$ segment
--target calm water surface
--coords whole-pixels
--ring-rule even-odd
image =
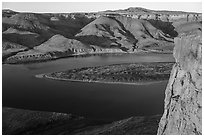
[[[141,55],[125,54],[123,55],[108,55],[71,58],[66,58],[48,62],[16,65],[3,65],[3,99],[2,97],[3,106],[21,108],[35,110],[51,111],[71,113],[95,119],[116,120],[132,116],[143,115],[149,115],[158,114],[163,112],[163,108],[164,92],[166,87],[167,81],[162,82],[149,85],[131,85],[88,83],[69,82],[63,81],[57,81],[46,79],[40,79],[33,77],[37,74],[45,73],[83,67],[104,65],[125,63],[146,62],[163,62],[174,61],[173,55],[165,54],[155,55],[157,54]]]

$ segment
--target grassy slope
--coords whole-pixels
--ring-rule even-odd
[[[35,111],[19,109],[3,107],[2,112],[2,127],[3,135],[8,135],[15,134],[13,135],[24,134],[31,134],[29,135],[38,134],[54,134],[52,135],[61,134],[103,134],[105,135],[110,134],[114,135],[115,134],[156,134],[160,117],[161,115],[150,116],[146,117],[145,116],[141,117],[131,117],[127,119],[122,120],[108,123],[103,121],[95,121],[87,119],[82,117],[76,116],[69,114],[51,112]]]

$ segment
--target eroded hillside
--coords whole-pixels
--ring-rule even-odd
[[[4,63],[22,63],[32,61],[40,61],[73,55],[84,54],[112,53],[114,52],[127,53],[148,52],[171,53],[174,46],[173,39],[181,33],[183,26],[190,29],[201,25],[201,14],[194,13],[167,11],[156,11],[139,8],[129,8],[124,10],[108,11],[92,13],[57,13],[53,14],[49,13],[44,14],[30,13],[21,13],[9,10],[3,10],[2,15],[2,28],[3,47],[4,47],[10,43],[22,46],[26,48],[26,51],[13,48],[10,50],[3,49],[4,58],[3,59]]]

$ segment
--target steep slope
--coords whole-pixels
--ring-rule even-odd
[[[145,20],[136,19],[128,17],[121,16],[117,16],[116,19],[123,24],[125,30],[132,34],[135,38],[138,41],[137,46],[138,49],[147,50],[155,50],[160,51],[162,50],[167,51],[171,51],[173,48],[173,42],[172,44],[173,39],[167,34],[164,33],[160,30],[154,27],[152,24]]]
[[[87,25],[83,28],[82,28],[80,33],[76,34],[76,37],[80,40],[90,44],[97,45],[106,48],[111,48],[113,47],[122,48],[122,46],[121,41],[125,43],[127,44],[125,45],[132,45],[134,44],[131,44],[135,42],[134,37],[128,36],[124,36],[126,33],[121,27],[116,20],[106,17],[100,17],[95,20]],[[123,50],[127,50],[126,48]]]
[[[23,45],[29,48],[33,48],[33,47],[38,45],[45,41],[45,38],[41,37],[39,34],[32,32],[24,30],[21,30],[15,29],[11,27],[9,28],[3,32],[2,39],[5,41],[9,41],[13,43],[17,43],[18,44]]]
[[[52,54],[52,56],[56,54],[56,57],[60,57],[60,55],[61,54],[62,54],[61,56],[65,56],[63,54],[68,55],[72,54],[73,55],[87,54],[102,53],[109,53],[109,52],[113,53],[118,52],[122,52],[122,50],[118,49],[114,49],[104,48],[98,47],[100,46],[86,44],[74,39],[69,39],[61,35],[54,35],[54,36],[49,39],[49,40],[38,46],[34,47],[35,50],[39,50],[39,51]]]
[[[14,43],[6,41],[3,41],[2,44],[2,58],[3,60],[11,56],[16,54],[17,53],[21,51],[23,51],[27,50],[27,47]]]
[[[158,119],[162,116],[158,115],[154,115],[156,116],[147,116],[141,117],[143,116],[132,117],[118,121],[113,122],[109,124],[106,124],[98,126],[85,128],[81,130],[78,130],[73,133],[76,135],[154,135],[156,134],[155,129],[157,129],[159,120]],[[65,133],[66,135],[66,132]]]
[[[58,58],[62,57],[66,57],[75,55],[92,54],[105,53],[109,53],[122,52],[122,50],[118,49],[111,49],[103,48],[97,47],[99,46],[85,44],[77,40],[73,39],[69,39],[63,36],[58,34],[53,36],[47,41],[38,46],[37,46],[32,49],[18,53],[4,60],[5,63],[9,63],[13,64],[18,63],[25,63],[32,62],[49,60]]]
[[[76,40],[65,38],[64,36],[60,35],[53,35],[49,40],[38,46],[37,46],[30,50],[23,52],[21,52],[5,60],[6,63],[20,63],[32,61],[36,61],[47,60],[60,57],[72,55],[71,54],[83,53],[86,52],[90,49],[91,51],[91,48]]]
[[[165,110],[163,116],[160,121],[158,132],[158,134],[180,134],[193,135],[202,134],[202,75],[202,34],[201,29],[202,31],[201,25],[197,24],[188,24],[179,29],[183,31],[178,37],[174,39],[175,43],[174,56],[176,60],[176,63],[173,68],[171,74],[168,85],[165,92],[166,93],[165,102]],[[192,25],[194,27],[192,30]]]
[[[172,53],[174,45],[173,39],[183,32],[182,27],[186,26],[190,29],[196,27],[195,22],[201,25],[202,19],[201,14],[197,13],[190,13],[178,11],[157,11],[140,8],[131,8],[120,10],[89,13],[47,13],[43,14],[31,13],[21,13],[9,10],[2,10],[2,39],[5,41],[26,47],[35,53],[38,51],[35,47],[39,46],[45,50],[45,46],[40,45],[57,35],[60,35],[68,39],[72,39],[73,43],[78,46],[73,48],[84,53],[100,53],[123,52],[133,53],[140,52]],[[64,52],[57,52],[65,50],[63,46],[55,48],[48,46],[51,52],[58,53],[58,57],[65,56]],[[92,50],[85,51],[83,46],[80,46],[80,41],[87,48]],[[61,41],[60,45],[63,43],[64,39]],[[15,52],[19,52],[17,48]],[[29,51],[28,54],[33,53]],[[15,55],[14,53],[9,55]],[[57,38],[58,42],[60,39]]]
[[[178,34],[176,30],[174,29],[178,26],[184,24],[182,23],[191,22],[197,22],[202,21],[202,15],[201,13],[197,13],[178,11],[158,11],[152,10],[136,7],[132,7],[127,9],[121,10],[109,11],[101,12],[101,14],[108,16],[113,16],[120,15],[137,19],[147,20],[149,22],[155,27],[158,29],[162,30],[164,33],[168,34],[172,37],[176,37]]]
[[[38,46],[34,48],[34,49],[44,52],[69,52],[67,51],[74,53],[84,52],[89,49],[91,49],[90,46],[84,44],[79,41],[72,39],[65,38],[64,36],[60,35],[54,35],[54,36],[49,39],[49,40]]]
[[[148,38],[152,38],[159,39],[163,37],[165,40],[165,38],[168,39],[167,37],[169,37],[160,30],[151,25],[148,21],[137,19],[133,19],[129,17],[120,16],[116,16],[116,20],[117,20],[123,24],[120,25],[123,25],[125,29],[131,33],[134,37],[138,39],[141,38],[147,37]],[[173,41],[170,38],[169,39],[169,40]],[[165,36],[166,35],[166,38]]]
[[[199,30],[201,31],[202,29],[202,22],[186,22],[184,23],[180,24],[182,25],[177,25],[177,27],[175,29],[178,33],[179,34],[185,33],[192,32],[198,29]]]
[[[50,39],[53,36],[57,34],[61,34],[63,36],[72,38],[81,28],[93,20],[95,18],[89,18],[87,17],[83,14],[46,14],[24,13],[20,13],[9,10],[3,10],[2,15],[2,30],[3,32],[2,37],[3,41],[9,42],[17,45],[21,45],[30,48],[28,49],[32,49],[37,46],[38,46],[43,43]],[[15,54],[8,54],[4,54],[4,59],[10,56],[11,55],[15,55],[16,53],[22,51],[15,48]],[[37,50],[33,50],[24,53],[29,53],[29,55],[32,53],[37,53]],[[15,46],[11,49],[14,50]],[[22,55],[23,53],[19,54]]]
[[[81,32],[76,35],[76,37],[80,40],[90,44],[98,45],[104,47],[109,47],[107,48],[115,47],[120,48],[125,51],[129,51],[129,52],[133,51],[139,47],[142,48],[143,45],[152,45],[156,43],[156,44],[160,42],[169,42],[173,40],[169,37],[170,36],[164,34],[161,30],[159,30],[152,26],[149,22],[142,20],[134,19],[122,16],[111,17],[107,17],[103,16],[98,18],[81,29]]]
[[[93,20],[95,18],[89,18],[82,14],[76,14],[72,16],[69,14],[46,14],[26,13],[16,13],[9,16],[3,11],[2,23],[3,25],[4,31],[6,28],[13,27],[17,29],[25,30],[33,32],[40,34],[45,37],[50,37],[54,34],[58,33],[59,34],[64,35],[67,37],[71,37],[84,26]]]
[[[93,20],[95,18],[89,18],[82,14],[71,16],[70,14],[47,14],[25,13],[20,13],[7,10],[3,10],[2,15],[2,30],[6,32],[4,33],[3,34],[3,40],[11,41],[28,47],[32,47],[37,46],[50,38],[54,35],[56,34],[60,34],[66,37],[72,38],[81,28]],[[19,33],[22,32],[29,32],[31,33]],[[11,29],[15,30],[17,31],[11,31]],[[31,34],[36,34],[34,35]]]
[[[2,134],[5,135],[63,135],[119,135],[130,135],[134,134],[143,135],[149,135],[156,134],[158,125],[159,119],[162,115],[146,116],[142,116],[132,117],[117,121],[114,122],[110,121],[97,120],[93,120],[80,116],[73,115],[71,114],[52,112],[38,111],[19,109],[3,107],[2,110]]]

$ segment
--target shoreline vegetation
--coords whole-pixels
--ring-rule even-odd
[[[76,82],[84,82],[114,84],[125,84],[138,85],[151,84],[161,82],[167,80],[169,78],[172,67],[174,63],[172,62],[156,62],[152,63],[132,63],[118,64],[103,66],[91,67],[87,67],[68,70],[64,71],[49,73],[43,74],[39,74],[34,77],[39,78],[45,78],[55,80],[67,81]]]

